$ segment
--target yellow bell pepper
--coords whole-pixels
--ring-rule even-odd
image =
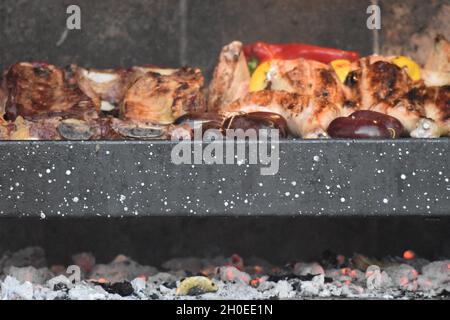
[[[263,90],[268,86],[267,73],[269,72],[271,65],[271,61],[267,61],[262,63],[256,68],[251,77],[249,88],[249,92],[254,92]]]
[[[419,81],[421,78],[420,66],[414,61],[410,58],[405,56],[399,56],[392,60],[392,63],[396,65],[401,68],[406,68],[406,71],[410,78],[414,81]]]
[[[347,77],[347,76],[351,70],[351,63],[349,60],[343,59],[337,59],[339,60],[334,60],[331,62],[331,66],[332,66],[339,79],[342,83],[344,83]]]

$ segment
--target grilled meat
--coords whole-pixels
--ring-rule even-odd
[[[113,111],[123,100],[127,89],[135,74],[130,70],[126,69],[110,70],[85,69],[77,66],[76,71],[76,76],[79,85],[87,91],[93,92],[101,101],[101,110],[108,112]]]
[[[127,91],[121,109],[121,119],[139,122],[149,122],[154,124],[165,125],[173,123],[175,119],[188,112],[204,112],[206,108],[204,96],[201,90],[204,79],[199,69],[183,68],[166,75],[154,72],[147,72],[136,80]]]
[[[241,42],[235,41],[223,48],[220,54],[219,61],[215,69],[212,81],[209,87],[208,106],[208,111],[213,112],[217,112],[224,106],[244,96],[248,93],[248,88],[250,80],[250,74],[248,68],[246,59],[243,50],[243,46]]]
[[[327,137],[326,130],[330,122],[336,118],[341,114],[340,110],[335,106],[319,99],[315,99],[307,95],[283,91],[263,90],[264,91],[253,92],[223,108],[221,112],[225,118],[227,118],[244,113],[263,112],[268,112],[281,115],[286,121],[290,131],[295,135],[307,138],[312,138]]]
[[[33,120],[52,117],[72,118],[86,120],[97,118],[100,107],[99,100],[93,99],[80,88],[71,76],[55,66],[43,63],[19,63],[10,67],[6,75],[6,87],[8,91],[8,96],[5,108],[5,115],[7,119],[14,121],[19,115],[28,120]]]
[[[426,85],[429,86],[441,86],[450,85],[450,42],[446,40],[444,36],[438,35],[435,40],[432,52],[429,56],[422,72],[423,77]]]
[[[127,69],[109,69],[105,70],[91,69],[87,69],[75,66],[71,66],[72,71],[75,73],[75,78],[81,88],[86,92],[91,92],[97,96],[101,102],[101,110],[105,112],[110,112],[114,110],[118,110],[124,99],[126,93],[129,88],[136,80],[144,75],[148,72],[152,72],[163,75],[170,75],[178,71],[175,69],[165,69],[152,66],[138,66]]]
[[[430,138],[442,136],[450,136],[450,85],[445,86],[422,88],[422,90],[418,90],[415,93],[416,97],[410,97],[409,104],[416,104],[421,103],[425,117],[420,119],[415,129],[411,131],[410,136],[417,138]]]

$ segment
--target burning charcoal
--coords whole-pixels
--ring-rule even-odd
[[[244,269],[244,260],[239,255],[235,254],[233,254],[230,258],[230,265],[235,267],[236,268],[241,271]]]
[[[307,296],[318,296],[320,292],[324,287],[325,279],[324,275],[320,275],[313,278],[312,281],[305,281],[301,282],[300,287],[296,290],[299,290],[302,295]]]
[[[10,276],[7,276],[1,285],[0,296],[2,300],[29,300],[33,299],[33,286],[30,282],[26,282],[22,283],[16,279]]]
[[[443,261],[438,261],[428,264],[422,268],[422,275],[418,276],[418,284],[420,289],[426,291],[434,290],[438,293],[442,292],[450,282],[450,260]]]
[[[5,268],[8,270],[5,273],[10,276],[15,278],[21,282],[29,281],[34,284],[43,284],[54,275],[46,268],[37,269],[31,266],[27,267],[23,267],[19,268],[13,266],[9,268]]]
[[[51,289],[56,291],[59,290],[64,290],[64,292],[66,288],[69,289],[73,287],[73,285],[69,279],[65,276],[64,275],[60,275],[58,276],[53,278],[49,280],[48,280],[47,284],[50,288]]]
[[[198,295],[210,292],[215,292],[219,289],[216,284],[208,278],[200,276],[191,277],[187,278],[180,282],[179,286],[176,290],[176,295]]]
[[[172,289],[173,289],[177,288],[177,284],[176,281],[168,281],[161,284],[167,288]]]
[[[285,299],[292,298],[295,296],[295,291],[291,284],[287,281],[285,280],[281,280],[275,285],[274,290],[275,291],[277,296],[281,299]]]
[[[411,291],[417,291],[417,281],[418,273],[412,266],[405,264],[401,264],[396,266],[391,266],[385,269],[386,273],[390,276],[394,285],[404,290]]]
[[[108,264],[97,264],[93,269],[88,278],[95,279],[105,278],[111,283],[121,282],[125,280],[130,281],[142,275],[147,276],[151,276],[157,273],[156,268],[149,266],[143,266],[123,255],[118,255],[112,262]]]
[[[50,269],[51,272],[55,275],[64,275],[66,272],[66,267],[62,265],[52,265]]]
[[[295,264],[293,269],[293,273],[297,275],[314,275],[325,274],[325,272],[323,268],[317,263],[302,263],[300,262]]]
[[[54,285],[53,288],[54,291],[61,291],[68,292],[69,288],[66,284],[62,283],[58,283]]]
[[[72,260],[76,265],[80,267],[81,271],[86,274],[90,273],[94,267],[96,262],[96,260],[92,253],[80,253],[72,256]]]
[[[366,283],[367,289],[371,290],[375,290],[380,289],[384,287],[389,287],[392,285],[392,281],[388,275],[385,271],[381,271],[380,267],[375,265],[372,265],[367,268],[365,275],[366,279]]]
[[[182,270],[191,272],[193,274],[197,274],[202,270],[203,266],[203,264],[201,260],[197,258],[189,257],[187,258],[181,258],[173,259],[169,260],[162,264],[162,267],[166,270],[177,271]]]
[[[132,281],[131,280],[131,284],[135,293],[139,294],[143,292],[145,292],[144,291],[146,287],[146,283],[145,279],[138,277],[140,278],[137,278]]]
[[[11,266],[20,267],[25,267],[32,266],[36,268],[41,268],[47,266],[46,258],[45,257],[45,253],[43,249],[39,247],[28,247],[18,251],[12,254],[7,252],[0,260],[0,265],[1,269],[3,269]]]
[[[176,282],[178,278],[182,278],[186,276],[184,272],[179,272],[178,275],[179,277],[176,276],[177,273],[174,274],[162,272],[160,272],[148,278],[148,281],[149,283],[160,284],[168,282]]]
[[[70,289],[68,295],[70,300],[105,300],[108,294],[101,286],[96,286],[92,287],[90,284],[86,284],[82,283],[77,285],[74,288]]]
[[[132,286],[130,282],[126,281],[111,284],[107,283],[98,283],[105,291],[111,294],[117,294],[123,297],[129,296],[133,294],[134,292],[133,286]]]
[[[246,284],[249,284],[251,279],[250,275],[244,272],[237,269],[236,267],[232,266],[226,266],[224,267],[220,267],[219,270],[219,276],[222,281],[231,281],[238,282]]]
[[[268,281],[277,282],[283,280],[287,280],[296,279],[302,281],[312,281],[317,275],[308,274],[306,275],[298,275],[291,273],[293,274],[277,275],[270,275],[267,280]],[[329,283],[333,282],[333,279],[330,277],[324,277],[324,282]]]
[[[161,298],[156,294],[150,294],[149,297],[151,300],[158,300]]]
[[[360,254],[356,254],[352,257],[351,261],[354,267],[360,270],[365,270],[371,265],[377,265],[381,267],[385,266],[382,262],[378,261],[375,259],[370,258]]]

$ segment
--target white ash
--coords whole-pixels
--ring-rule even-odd
[[[143,266],[123,255],[118,255],[112,262],[108,264],[99,264],[93,267],[92,271],[89,276],[90,278],[97,279],[103,278],[107,279],[111,282],[119,282],[125,280],[130,281],[140,276],[151,276],[157,273],[157,269],[153,267],[149,266]]]
[[[328,263],[311,262],[313,263],[299,262],[281,267],[275,267],[261,259],[244,260],[235,254],[230,258],[219,257],[211,259],[185,258],[171,260],[163,264],[161,270],[151,266],[142,265],[123,255],[118,256],[109,264],[96,264],[94,255],[87,253],[83,253],[73,256],[73,261],[79,264],[83,272],[81,281],[75,283],[68,274],[54,274],[49,270],[60,269],[53,266],[42,266],[46,256],[42,249],[24,249],[16,253],[7,253],[0,260],[2,267],[0,277],[0,298],[6,300],[53,300],[57,299],[80,300],[138,300],[161,299],[165,300],[206,299],[418,299],[430,298],[448,299],[450,295],[450,259],[432,262],[417,258],[407,261],[401,258],[390,258],[386,260],[376,260],[358,255],[356,260],[342,258],[333,266]],[[219,289],[215,292],[184,296],[177,295],[176,288],[184,278],[201,273],[210,278]],[[10,263],[18,263],[16,267]]]

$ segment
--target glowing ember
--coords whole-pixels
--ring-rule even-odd
[[[415,253],[411,250],[406,250],[403,254],[403,258],[406,260],[411,260],[415,258]]]

